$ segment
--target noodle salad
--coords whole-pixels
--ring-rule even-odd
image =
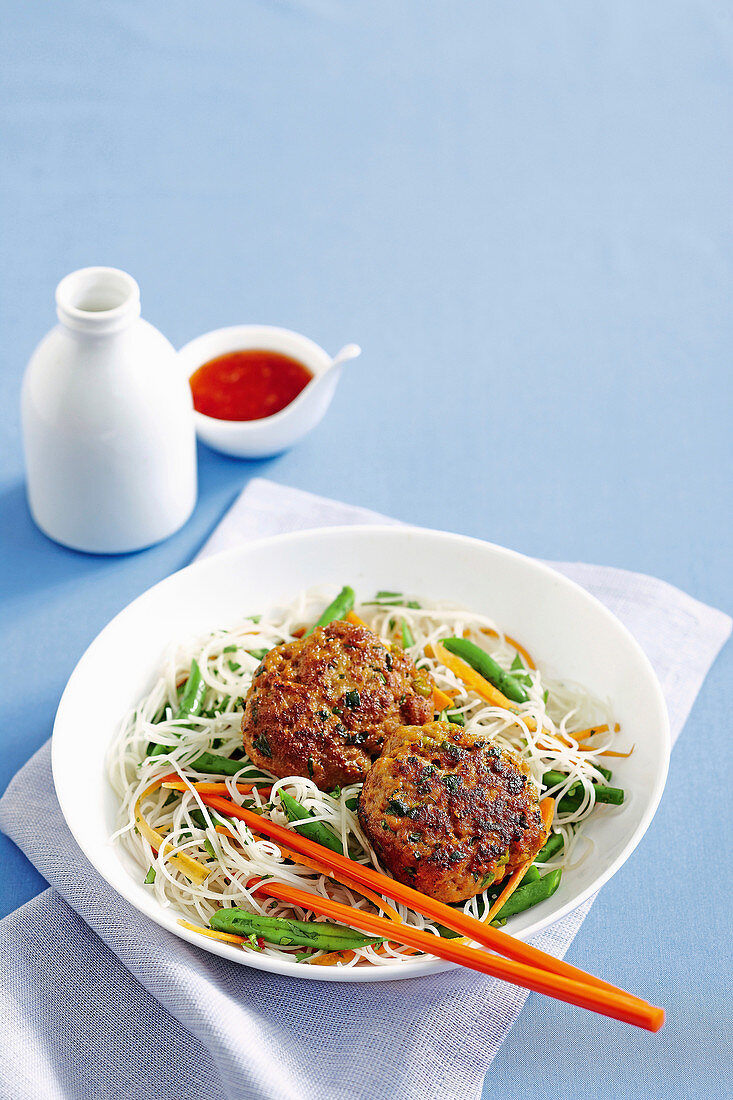
[[[278,776],[248,759],[242,741],[242,715],[267,655],[312,633],[313,624],[347,618],[372,632],[388,652],[402,652],[431,686],[434,716],[449,728],[520,760],[529,786],[553,808],[542,847],[509,882],[496,880],[455,906],[471,916],[501,926],[514,914],[546,899],[557,889],[562,874],[578,865],[591,849],[581,827],[592,814],[617,812],[625,793],[614,785],[604,757],[629,755],[612,747],[617,730],[609,702],[593,697],[582,685],[546,676],[523,647],[487,617],[454,605],[385,591],[354,605],[352,589],[346,589],[323,611],[328,598],[320,589],[302,593],[295,601],[171,650],[148,694],[124,718],[107,756],[108,777],[121,803],[114,841],[123,846],[140,868],[140,877],[162,907],[172,907],[184,926],[277,959],[294,959],[306,965],[377,966],[414,959],[420,952],[387,937],[368,937],[349,927],[323,923],[307,906],[257,892],[263,880],[304,892],[393,920],[396,935],[400,923],[440,936],[456,935],[408,906],[345,880],[219,808],[232,803],[380,871],[384,869],[358,815],[361,781],[322,791],[310,775]]]

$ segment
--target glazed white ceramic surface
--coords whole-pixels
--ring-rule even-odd
[[[187,931],[178,925],[175,910],[161,908],[143,884],[143,870],[109,839],[115,825],[118,804],[105,775],[105,753],[122,716],[151,687],[165,651],[179,640],[194,639],[212,629],[233,625],[244,616],[293,599],[300,590],[316,585],[330,585],[334,593],[347,582],[364,598],[383,588],[453,601],[485,614],[526,645],[544,670],[577,680],[602,697],[610,697],[626,745],[636,745],[632,757],[613,761],[614,781],[628,793],[623,808],[600,806],[584,830],[595,846],[581,866],[566,872],[554,897],[510,920],[506,930],[524,940],[565,915],[603,885],[624,863],[644,835],[660,799],[666,777],[670,743],[665,702],[649,662],[631,635],[603,605],[575,584],[545,566],[509,550],[466,537],[417,529],[367,526],[306,531],[258,541],[192,565],[150,589],[116,617],[90,646],[72,674],[58,709],[53,736],[53,773],[62,811],[83,852],[113,888],[155,922],[193,944],[238,963],[313,980],[358,982],[416,976],[448,967],[444,962],[426,960],[362,970],[303,966],[271,959]]]
[[[56,292],[58,324],[37,347],[27,367],[22,391],[22,417],[29,505],[35,522],[49,537],[74,549],[99,553],[115,553],[138,550],[168,537],[188,519],[195,505],[197,489],[195,435],[190,388],[180,374],[174,348],[160,332],[140,318],[140,291],[133,277],[117,269],[94,267],[76,271],[61,281]]]
[[[289,405],[274,415],[253,421],[226,421],[194,412],[197,435],[214,450],[239,458],[261,458],[276,454],[292,446],[320,422],[330,405],[341,375],[342,365],[332,366],[333,359],[325,350],[305,336],[284,328],[260,325],[242,325],[219,329],[195,338],[179,351],[179,362],[187,379],[206,362],[232,351],[259,348],[278,352],[299,360],[314,374],[314,380],[327,373],[320,384],[309,383]]]

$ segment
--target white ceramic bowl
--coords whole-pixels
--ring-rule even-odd
[[[109,842],[117,812],[116,798],[105,778],[105,753],[121,717],[150,688],[164,652],[175,640],[194,638],[216,627],[232,625],[246,615],[290,599],[309,586],[352,584],[360,595],[386,588],[455,601],[488,615],[525,644],[544,668],[581,682],[600,696],[611,698],[626,743],[637,746],[629,759],[614,760],[614,780],[628,792],[622,811],[601,806],[584,830],[594,842],[593,852],[580,866],[566,873],[553,898],[511,919],[506,929],[523,940],[563,917],[604,884],[632,853],[650,823],[664,787],[669,756],[669,729],[664,699],[649,662],[632,636],[609,611],[582,589],[545,566],[509,550],[457,535],[398,527],[349,527],[307,531],[255,542],[191,566],[156,585],[120,613],[89,647],[74,671],[60,703],[53,733],[53,773],[62,811],[83,852],[115,890],[155,922],[201,948],[243,964],[313,980],[364,981],[409,977],[447,968],[442,961],[424,960],[359,970],[303,966],[262,957],[180,928],[175,911],[161,908],[143,884],[141,870],[123,850]]]
[[[261,458],[276,454],[294,445],[322,419],[330,404],[341,374],[341,367],[337,366],[330,373],[328,380],[316,387],[309,383],[293,401],[278,413],[254,421],[230,421],[213,418],[196,411],[194,415],[197,435],[212,448],[229,455],[242,458]],[[254,348],[272,350],[299,360],[317,377],[331,365],[332,357],[325,350],[305,336],[284,328],[258,325],[242,325],[218,329],[202,335],[189,342],[178,353],[180,363],[188,378],[201,366],[212,359],[230,352]]]

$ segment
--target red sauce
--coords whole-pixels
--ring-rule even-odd
[[[190,378],[194,406],[197,411],[207,416],[223,420],[242,421],[262,419],[280,411],[293,401],[313,377],[312,372],[296,359],[266,349],[246,349],[225,354],[203,364]]]

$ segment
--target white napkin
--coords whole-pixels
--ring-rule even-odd
[[[127,1096],[139,1100],[183,1100],[195,1096],[215,1100],[344,1100],[352,1098],[415,1100],[474,1100],[480,1095],[483,1076],[527,997],[524,991],[461,969],[418,979],[358,985],[324,984],[272,976],[215,957],[158,928],[110,890],[83,857],[66,826],[54,795],[47,743],[17,775],[0,803],[0,826],[20,846],[53,887],[0,923],[0,1010],[4,1024],[0,1095],[23,1100]],[[631,630],[649,655],[666,695],[674,739],[679,734],[707,672],[731,630],[731,619],[659,580],[603,566],[554,565],[603,601]],[[391,522],[373,513],[257,479],[249,484],[202,551],[203,556],[251,538],[315,526]],[[562,957],[590,907],[592,899],[534,941],[538,947]]]

